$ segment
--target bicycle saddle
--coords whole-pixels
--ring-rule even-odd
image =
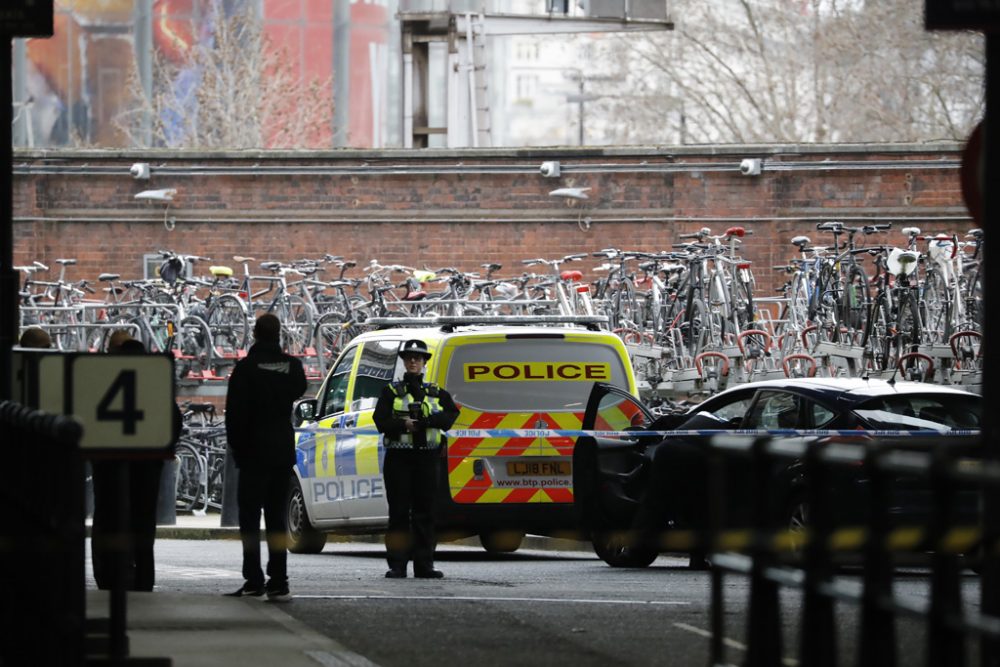
[[[791,243],[797,247],[801,249],[810,244],[811,242],[810,237],[799,235],[801,236],[796,236],[791,239]]]
[[[560,277],[562,280],[573,281],[580,281],[583,276],[582,272],[578,270],[568,270],[560,272]]]

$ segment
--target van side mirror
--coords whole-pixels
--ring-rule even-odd
[[[306,422],[315,420],[317,411],[317,400],[314,398],[300,400],[294,405],[293,414],[298,423]]]

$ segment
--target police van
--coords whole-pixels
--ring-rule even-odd
[[[321,552],[328,534],[377,534],[385,531],[389,519],[382,472],[384,449],[371,417],[383,386],[402,379],[404,368],[397,352],[405,340],[424,340],[432,356],[425,369],[424,380],[448,389],[461,411],[451,431],[514,429],[580,429],[589,393],[595,382],[609,383],[636,395],[636,382],[621,338],[596,326],[600,318],[539,316],[498,319],[457,317],[436,319],[394,318],[376,321],[383,328],[358,335],[339,355],[315,397],[298,402],[294,412],[299,425],[296,448],[297,458],[288,504],[289,549],[300,554]],[[525,533],[565,536],[578,527],[573,507],[572,466],[573,437],[496,437],[481,432],[473,437],[449,437],[441,459],[437,514],[438,538],[443,541],[478,535],[487,552],[516,551]],[[604,428],[628,427],[630,416],[622,413],[619,423]]]

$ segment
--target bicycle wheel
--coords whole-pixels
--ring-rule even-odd
[[[895,328],[894,343],[894,352],[895,356],[892,363],[901,356],[910,352],[916,352],[920,342],[920,321],[917,301],[915,291],[907,289],[901,293]]]
[[[885,370],[890,366],[891,344],[890,324],[892,320],[889,306],[884,294],[878,294],[872,304],[862,341],[862,345],[865,349],[865,355],[871,368],[875,370]]]
[[[811,287],[805,274],[799,272],[795,276],[790,289],[788,307],[789,309],[787,318],[795,330],[801,331],[806,325],[810,318],[810,301]]]
[[[967,272],[963,291],[965,306],[965,317],[967,326],[963,323],[962,327],[982,332],[984,319],[983,302],[983,288],[980,273],[980,266],[976,265],[975,271]]]
[[[224,475],[226,459],[225,449],[218,449],[213,445],[209,451],[207,459],[205,497],[205,508],[222,509],[224,482]]]
[[[824,263],[814,275],[809,287],[808,320],[814,323],[826,320],[825,312],[835,307],[836,303],[835,294],[831,291],[835,289],[833,271],[829,263]]]
[[[742,270],[738,269],[734,277],[733,294],[733,302],[732,307],[734,316],[733,321],[736,327],[736,334],[752,327],[756,319],[754,309],[752,289],[750,282],[740,275]]]
[[[193,509],[200,503],[202,496],[202,481],[205,470],[204,463],[196,444],[182,440],[177,445],[175,456],[177,463],[177,471],[175,496],[177,509],[181,511],[189,511]]]
[[[955,329],[952,322],[953,310],[949,292],[944,277],[938,271],[933,271],[926,276],[921,290],[920,309],[923,336],[928,344],[947,343]]]
[[[325,314],[318,319],[315,325],[313,339],[317,354],[322,356],[326,363],[326,368],[338,356],[345,345],[363,330],[360,326],[347,320],[345,314],[340,312],[331,312]]]
[[[847,328],[849,341],[852,345],[855,341],[856,335],[864,331],[870,306],[870,290],[867,276],[860,266],[854,265],[849,268],[846,278],[846,282],[840,297],[839,319],[842,326]]]
[[[685,319],[686,325],[685,340],[689,354],[693,357],[703,351],[709,346],[712,336],[711,314],[706,304],[701,299],[695,299],[688,304]]]
[[[611,305],[612,328],[639,328],[641,323],[636,320],[640,317],[638,304],[635,298],[635,291],[630,281],[624,280],[619,283],[618,287],[609,297],[608,301]]]
[[[235,296],[226,294],[216,297],[208,310],[206,320],[212,335],[213,342],[219,353],[226,356],[234,356],[240,350],[246,349],[247,345],[249,330],[247,311],[243,302]]]
[[[294,295],[286,295],[275,303],[271,311],[280,320],[282,327],[282,342],[283,346],[289,354],[303,356],[306,352],[306,348],[310,347],[313,330],[313,318],[311,308],[302,298]]]
[[[64,351],[78,351],[85,350],[86,340],[77,311],[73,310],[64,310],[60,311],[54,311],[49,314],[46,328],[50,336],[54,348]]]
[[[186,377],[189,372],[210,368],[213,357],[212,350],[213,346],[211,332],[207,324],[203,319],[193,316],[189,316],[182,319],[174,334],[174,345],[177,375],[181,378]]]

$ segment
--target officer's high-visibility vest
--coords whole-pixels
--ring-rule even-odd
[[[423,383],[424,397],[422,401],[418,401],[410,393],[404,382],[398,382],[390,385],[390,389],[394,395],[393,406],[394,416],[398,418],[406,418],[410,416],[410,404],[419,402],[421,406],[421,415],[425,418],[443,411],[439,398],[439,388],[435,384]],[[404,431],[397,439],[385,438],[383,445],[387,448],[398,448],[411,449],[417,447],[413,441],[413,434]],[[439,428],[425,428],[427,448],[431,449],[439,447],[444,439]]]

